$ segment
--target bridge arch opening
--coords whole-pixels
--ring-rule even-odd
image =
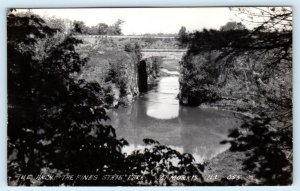
[[[138,83],[139,91],[142,92],[146,92],[148,89],[148,83],[147,79],[148,81],[147,71],[146,62],[145,60],[141,60],[138,66]]]

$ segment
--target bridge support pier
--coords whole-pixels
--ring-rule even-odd
[[[145,60],[141,60],[138,66],[138,83],[139,91],[142,92],[146,92],[148,89],[148,83],[147,79],[148,79],[147,73],[146,62]]]

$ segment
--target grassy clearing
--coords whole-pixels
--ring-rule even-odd
[[[237,179],[241,179],[247,181],[245,182],[253,183],[254,180],[251,180],[252,175],[242,169],[243,168],[243,164],[242,164],[246,157],[244,153],[240,152],[232,152],[228,150],[227,150],[208,161],[205,167],[204,176],[205,180],[208,182],[216,181],[220,181],[222,179],[228,179],[228,180],[236,178]]]

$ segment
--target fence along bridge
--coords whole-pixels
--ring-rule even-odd
[[[75,35],[76,37],[83,38],[110,38],[123,39],[121,38],[128,39],[147,39],[151,38],[156,39],[174,39],[177,37],[173,36],[156,36],[140,35]]]

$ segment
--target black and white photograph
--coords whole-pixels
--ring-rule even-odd
[[[7,186],[278,186],[288,186],[293,184],[293,40],[293,8],[289,6],[217,7],[108,7],[56,8],[11,8],[6,9],[7,38]]]

